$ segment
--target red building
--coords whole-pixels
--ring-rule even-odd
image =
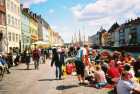
[[[6,52],[6,48],[7,50],[6,45],[6,39],[4,39],[4,36],[6,36],[6,9],[5,0],[0,0],[0,43],[3,45],[0,45],[0,52]]]

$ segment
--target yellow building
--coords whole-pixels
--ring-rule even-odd
[[[7,48],[8,53],[11,49],[11,51],[15,51],[16,49],[20,49],[20,41],[21,31],[21,27],[20,22],[21,24],[20,20],[21,22],[20,17],[20,0],[5,0],[6,2],[6,19],[7,17],[6,21],[7,25],[6,23],[7,35],[7,39],[8,37],[7,43],[8,41]]]
[[[101,38],[101,40],[102,46],[108,46],[109,33],[107,32],[103,32]]]
[[[48,39],[49,45],[52,46],[53,42],[53,32],[50,26],[48,28],[48,36],[49,34]]]
[[[33,43],[38,40],[38,25],[37,18],[36,14],[35,14],[31,12],[30,11],[30,16],[31,14],[29,21],[29,30],[31,34],[31,43]]]

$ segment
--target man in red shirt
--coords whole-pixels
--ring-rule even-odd
[[[40,52],[35,46],[35,48],[32,53],[32,57],[34,62],[35,69],[38,69],[39,67],[39,62],[40,56]]]

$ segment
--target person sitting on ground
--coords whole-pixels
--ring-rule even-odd
[[[134,72],[130,65],[129,64],[125,64],[124,67],[124,71],[127,71],[129,74],[130,79],[134,77]]]
[[[120,77],[119,69],[118,69],[117,65],[114,60],[111,60],[109,64],[109,67],[107,73],[107,78],[109,83],[112,84],[115,82],[117,82],[117,81]]]
[[[118,81],[117,85],[116,89],[117,87],[117,94],[140,94],[140,88],[137,87],[139,86],[135,87],[134,83],[130,80],[129,73],[130,72],[124,71],[121,76],[121,80]],[[136,93],[131,93],[134,92]]]
[[[135,76],[139,78],[140,78],[140,56],[139,56],[136,62],[133,64],[134,68]]]
[[[100,88],[106,85],[107,83],[107,82],[104,71],[102,70],[100,65],[97,65],[95,71],[94,75],[95,77],[95,82],[96,82],[95,86],[96,88]]]

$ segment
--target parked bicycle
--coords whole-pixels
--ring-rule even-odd
[[[6,68],[5,66],[0,63],[0,81],[2,81],[2,79],[3,79]]]

